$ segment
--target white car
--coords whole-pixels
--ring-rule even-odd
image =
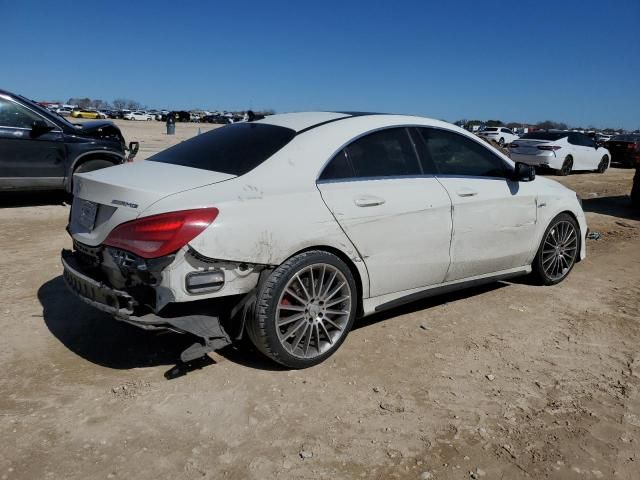
[[[513,141],[521,138],[511,130],[505,127],[486,127],[478,133],[479,136],[484,137],[497,143],[502,147],[509,144]]]
[[[75,250],[62,252],[65,283],[83,300],[115,317],[147,329],[156,328],[192,333],[203,339],[182,353],[182,360],[190,360],[241,337],[245,331],[258,349],[274,360],[293,369],[317,364],[331,355],[344,340],[355,319],[428,296],[533,272],[543,284],[552,285],[566,278],[576,261],[585,258],[586,221],[576,193],[547,178],[535,178],[534,168],[515,163],[494,148],[464,130],[444,122],[413,116],[319,112],[274,115],[256,122],[240,122],[199,135],[159,153],[150,159],[74,176],[74,198],[68,227]]]
[[[521,139],[509,145],[509,152],[512,160],[528,164],[537,167],[547,167],[553,169],[560,175],[567,175],[573,171],[596,171],[603,174],[610,166],[610,154],[607,149],[595,143],[592,138],[580,132],[558,131],[535,131],[524,135]]]
[[[123,118],[127,120],[136,120],[149,121],[154,119],[155,118],[151,115],[147,113],[139,111],[132,111],[134,112],[129,112],[125,114],[124,114]]]
[[[62,116],[70,116],[74,108],[70,107],[60,107],[56,109],[55,112]]]

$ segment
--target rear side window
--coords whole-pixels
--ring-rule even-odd
[[[346,154],[345,150],[340,150],[327,165],[318,180],[331,180],[351,178],[355,175],[354,174]]]
[[[355,141],[346,148],[347,155],[356,177],[380,177],[414,175],[420,175],[421,171],[415,151],[405,128],[393,128],[376,132],[365,136]]]
[[[255,168],[266,160],[290,142],[297,135],[294,130],[274,125],[255,123],[239,123],[222,127],[200,135],[176,145],[153,156],[147,160],[225,173],[240,176]]]
[[[581,135],[577,133],[570,133],[568,137],[568,142],[573,145],[579,146],[583,146],[584,144],[584,140],[583,140]]]
[[[505,162],[483,145],[458,133],[438,129],[420,128],[420,132],[426,144],[427,150],[440,175],[494,177],[504,177],[511,172]]]

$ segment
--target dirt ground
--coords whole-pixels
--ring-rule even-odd
[[[187,369],[174,368],[179,352],[191,342],[183,335],[149,333],[115,321],[83,304],[67,292],[60,275],[59,251],[71,243],[64,230],[69,210],[58,194],[0,196],[0,329],[0,479],[162,479],[353,479],[466,479],[471,478],[640,479],[640,219],[627,205],[633,171],[613,168],[604,174],[577,174],[560,180],[582,194],[590,228],[603,236],[588,242],[588,257],[557,287],[538,287],[521,280],[470,290],[418,303],[359,321],[339,352],[322,365],[303,371],[285,371],[249,350],[228,348]],[[168,139],[160,122],[121,122],[128,140],[142,140],[141,157],[210,126],[178,124],[178,136]]]

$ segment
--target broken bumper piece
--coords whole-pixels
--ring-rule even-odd
[[[136,300],[126,292],[112,288],[106,284],[91,277],[79,263],[72,252],[68,250],[63,250],[61,256],[62,263],[64,268],[63,277],[68,288],[84,302],[102,311],[110,314],[117,319],[147,330],[171,330],[181,333],[187,333],[200,337],[202,341],[194,344],[181,354],[181,361],[187,362],[203,356],[210,352],[223,348],[231,343],[231,339],[220,323],[218,316],[197,314],[193,315],[178,315],[164,316],[153,313],[149,313],[142,315],[135,315]]]

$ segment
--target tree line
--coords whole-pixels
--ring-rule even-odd
[[[66,103],[70,105],[76,105],[80,108],[92,108],[98,110],[124,110],[122,109],[134,110],[147,109],[148,107],[135,100],[120,98],[115,99],[110,103],[100,99],[93,99],[86,97],[81,98],[79,97],[70,97]],[[263,115],[272,115],[276,112],[272,109],[264,109],[266,110],[257,111],[255,112]]]
[[[131,99],[119,98],[115,99],[110,103],[101,99],[93,99],[86,97],[81,98],[77,97],[72,97],[68,99],[67,104],[76,105],[80,108],[92,108],[100,110],[103,109],[109,109],[121,110],[123,109],[136,110],[147,107],[141,105],[141,103]]]

